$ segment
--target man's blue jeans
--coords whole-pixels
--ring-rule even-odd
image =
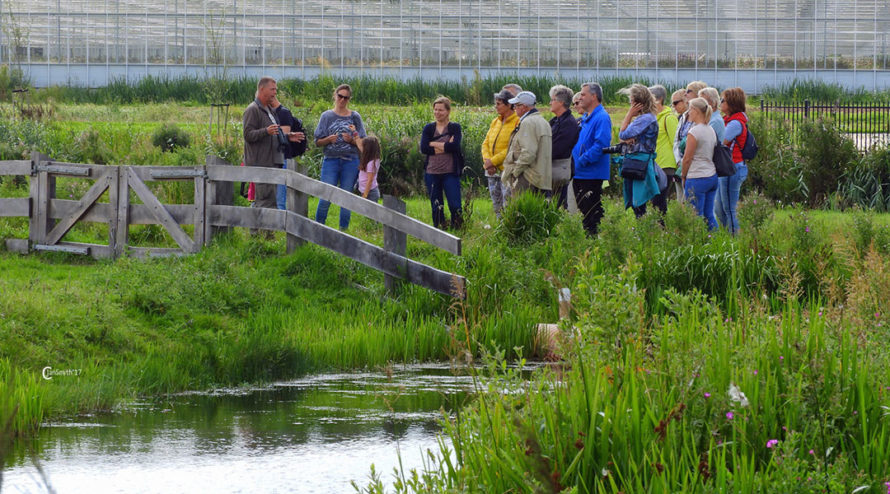
[[[715,206],[715,215],[722,225],[732,234],[737,234],[739,227],[737,212],[737,205],[740,194],[740,189],[748,174],[748,167],[744,162],[736,163],[736,174],[729,177],[720,177],[718,180],[718,194]]]
[[[446,228],[446,224],[444,209],[443,192],[447,200],[449,209],[451,214],[451,227],[457,229],[462,225],[462,206],[461,201],[460,178],[457,173],[437,174],[433,174],[425,173],[425,180],[426,186],[431,202],[433,223],[436,228],[442,229]]]
[[[354,189],[358,175],[359,158],[337,158],[325,157],[323,160],[320,179],[323,182],[332,185],[338,185],[342,189],[350,192]],[[319,200],[315,220],[323,224],[326,222],[327,213],[330,206],[330,202],[323,200]],[[341,207],[340,211],[339,224],[340,230],[346,230],[349,226],[351,211]]]
[[[714,215],[714,203],[717,192],[718,178],[715,173],[713,176],[704,178],[688,178],[685,183],[685,194],[690,202],[696,210],[697,214],[704,217],[708,225],[709,231],[718,228],[717,220]]]
[[[277,185],[276,194],[276,198],[277,208],[280,210],[286,210],[286,193],[287,187],[283,185]],[[285,158],[285,162],[282,168],[287,170],[288,166],[288,160]]]

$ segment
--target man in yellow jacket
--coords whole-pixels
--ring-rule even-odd
[[[514,107],[508,102],[514,95],[505,89],[494,96],[495,100],[495,109],[499,115],[492,120],[489,130],[481,146],[482,150],[483,164],[488,182],[488,186],[493,205],[494,211],[499,220],[504,205],[505,197],[507,192],[501,178],[501,174],[508,147],[510,137],[518,122],[519,118],[514,111]]]

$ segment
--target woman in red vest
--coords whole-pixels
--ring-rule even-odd
[[[748,136],[747,127],[748,119],[746,113],[746,96],[742,88],[731,88],[723,91],[720,107],[726,125],[723,139],[723,143],[732,149],[733,161],[736,167],[736,173],[729,177],[719,177],[718,182],[718,191],[715,212],[718,220],[733,235],[737,233],[739,229],[737,209],[741,186],[748,174],[748,168],[742,157],[742,152]]]

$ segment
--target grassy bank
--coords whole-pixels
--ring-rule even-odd
[[[572,289],[574,309],[571,319],[563,323],[562,363],[540,371],[529,381],[502,370],[503,355],[491,354],[479,375],[477,400],[456,417],[443,419],[451,445],[436,453],[422,470],[396,473],[396,492],[610,492],[759,493],[885,492],[890,468],[890,424],[887,420],[890,355],[885,344],[890,317],[885,308],[890,304],[890,231],[886,216],[762,208],[750,201],[741,206],[747,227],[738,238],[708,233],[681,208],[671,208],[662,230],[650,215],[639,221],[615,208],[608,209],[601,236],[565,268],[563,282]],[[384,492],[378,478],[362,488],[362,492]]]

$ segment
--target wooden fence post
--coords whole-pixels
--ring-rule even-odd
[[[288,211],[304,217],[308,216],[308,195],[303,192],[287,186],[286,193],[286,208]],[[292,253],[306,241],[287,232],[287,253]],[[292,171],[305,175],[307,168],[305,165],[298,163],[296,159],[292,159]]]
[[[407,234],[389,226],[384,226],[384,250],[400,255],[404,257],[406,255],[407,239]],[[383,195],[383,206],[402,214],[406,214],[406,203],[394,196],[388,195]],[[389,275],[385,275],[385,288],[388,293],[395,294],[402,281],[397,278]]]
[[[55,222],[49,215],[50,201],[55,198],[56,188],[56,178],[47,172],[35,170],[41,161],[49,161],[50,157],[38,152],[31,152],[32,170],[30,196],[32,203],[29,230],[29,239],[32,244],[44,244],[47,234],[55,226]]]
[[[234,205],[234,182],[220,182],[212,181],[205,177],[205,204],[204,212],[205,216],[204,223],[205,228],[204,241],[205,245],[209,245],[215,235],[227,233],[231,231],[231,227],[213,227],[209,220],[211,206],[216,205],[224,205],[229,206]],[[218,156],[208,155],[206,158],[206,166],[218,165],[223,166],[233,166]]]

